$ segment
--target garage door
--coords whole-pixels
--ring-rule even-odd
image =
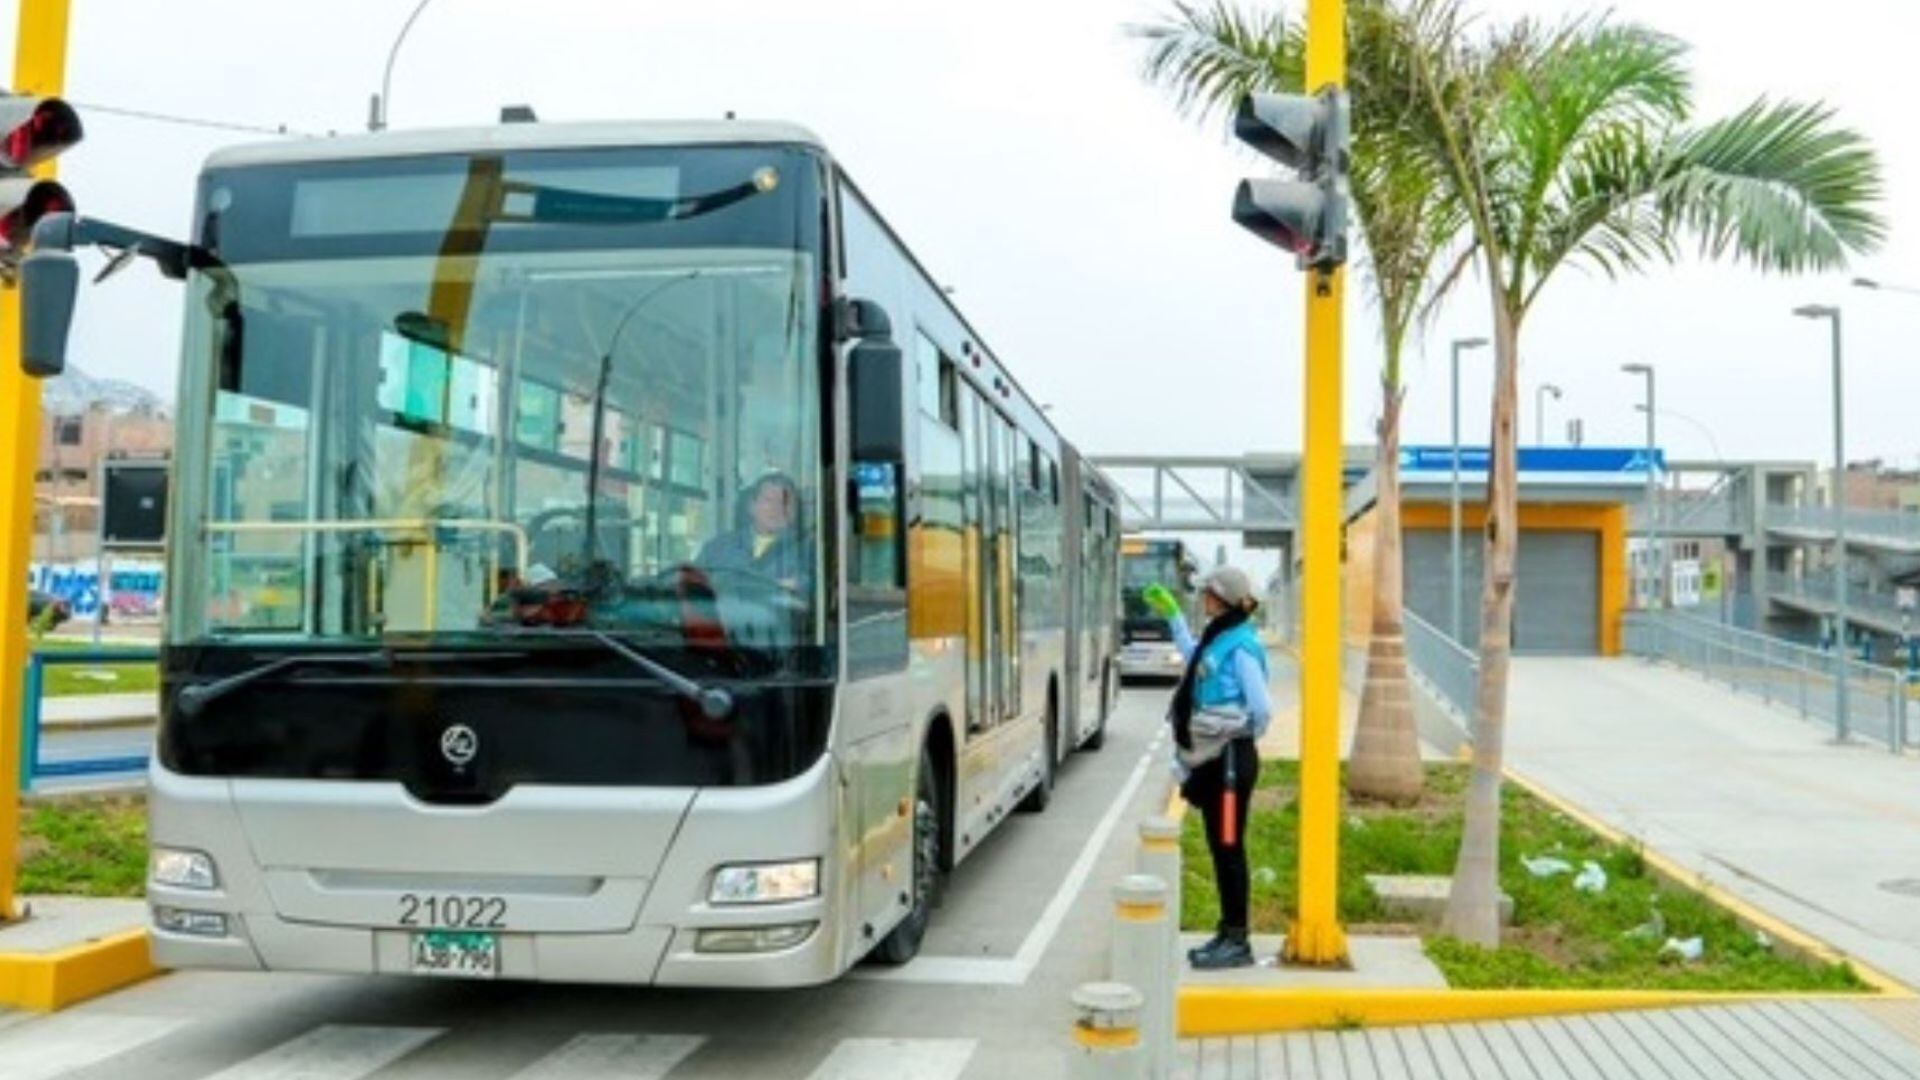
[[[1519,577],[1514,634],[1515,651],[1529,653],[1592,654],[1598,652],[1598,533],[1530,531],[1520,537],[1518,564]],[[1448,530],[1420,529],[1406,531],[1404,541],[1406,605],[1423,619],[1445,632],[1451,619],[1448,597],[1450,553]],[[1471,527],[1463,532],[1461,606],[1464,634],[1469,643],[1477,640],[1482,582],[1483,534]]]

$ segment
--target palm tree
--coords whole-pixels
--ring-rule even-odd
[[[1409,106],[1403,81],[1389,94],[1376,84],[1406,69],[1406,61],[1393,53],[1412,39],[1398,29],[1398,12],[1380,0],[1357,0],[1349,6],[1349,82],[1354,111],[1351,189],[1369,270],[1367,279],[1382,321],[1381,413],[1376,447],[1377,535],[1373,553],[1374,587],[1366,677],[1347,776],[1353,794],[1404,803],[1419,798],[1424,777],[1405,661],[1398,458],[1399,421],[1403,399],[1402,356],[1409,333],[1465,266],[1464,252],[1453,257],[1451,273],[1435,274],[1464,230],[1465,220],[1431,158],[1403,137],[1400,113]],[[1304,29],[1281,12],[1242,9],[1230,0],[1215,0],[1204,8],[1176,1],[1172,13],[1159,21],[1129,28],[1148,45],[1142,72],[1147,80],[1168,90],[1181,110],[1203,120],[1229,109],[1252,92],[1302,92],[1304,76]]]
[[[1517,543],[1515,423],[1520,334],[1533,304],[1558,269],[1584,264],[1612,277],[1675,259],[1690,239],[1700,254],[1784,273],[1835,270],[1882,240],[1885,226],[1874,208],[1882,192],[1878,159],[1863,137],[1836,124],[1823,105],[1758,101],[1724,119],[1691,125],[1691,88],[1683,43],[1643,27],[1592,17],[1553,27],[1527,20],[1472,39],[1458,0],[1410,0],[1398,28],[1421,47],[1400,50],[1399,93],[1412,100],[1405,131],[1429,156],[1468,220],[1489,292],[1496,363],[1473,767],[1463,840],[1442,929],[1473,944],[1497,946],[1498,826]]]

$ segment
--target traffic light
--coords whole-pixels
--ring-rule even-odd
[[[0,261],[15,262],[27,244],[35,224],[46,214],[74,211],[74,203],[68,191],[55,180],[34,178],[28,170],[79,143],[83,134],[79,117],[72,107],[60,99],[23,96],[0,96]]]
[[[1237,189],[1232,213],[1235,221],[1267,241],[1296,254],[1300,268],[1328,269],[1345,263],[1349,165],[1349,103],[1343,91],[1331,86],[1313,95],[1255,93],[1241,99],[1234,120],[1235,137],[1296,172],[1296,179],[1244,179]]]

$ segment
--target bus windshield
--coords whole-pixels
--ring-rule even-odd
[[[457,155],[212,170],[203,180],[197,241],[218,261],[190,279],[180,406],[174,565],[167,604],[173,642],[363,639],[397,634],[492,639],[509,632],[598,630],[665,647],[723,643],[774,652],[824,644],[818,164],[804,152],[778,147],[700,147]]]

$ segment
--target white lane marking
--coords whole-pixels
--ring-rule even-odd
[[[103,1061],[169,1034],[191,1022],[184,1018],[146,1017],[96,1013],[67,1013],[39,1019],[30,1019],[0,1028],[0,1076],[10,1080],[44,1080]]]
[[[660,1080],[707,1041],[702,1036],[678,1035],[582,1034],[512,1076],[511,1080]]]
[[[357,1080],[380,1069],[444,1033],[445,1028],[429,1028],[350,1025],[324,1025],[211,1076],[206,1080]]]
[[[1164,725],[1142,754],[1129,777],[1085,843],[1070,870],[1012,958],[921,957],[901,967],[890,969],[856,968],[850,975],[860,978],[918,983],[977,985],[1022,985],[1031,976],[1077,899],[1118,822],[1128,809],[1153,763],[1165,760],[1159,751],[1165,735]]]
[[[955,1080],[965,1069],[976,1046],[976,1039],[909,1039],[851,1038],[842,1040],[810,1076],[810,1080]]]

